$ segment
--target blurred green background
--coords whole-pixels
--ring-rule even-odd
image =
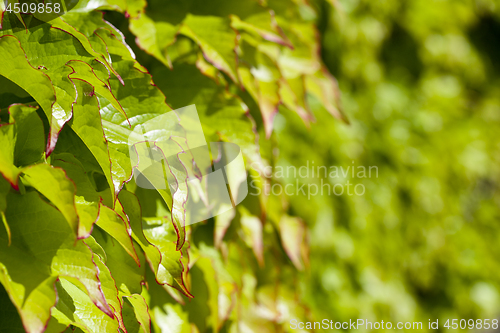
[[[312,99],[317,121],[309,131],[296,115],[283,109],[277,120],[278,164],[299,166],[314,161],[317,166],[378,166],[378,178],[351,180],[366,185],[364,196],[317,196],[309,200],[299,196],[290,197],[294,211],[310,225],[310,264],[299,287],[317,321],[326,318],[338,321],[360,318],[389,321],[423,321],[425,330],[428,319],[439,319],[442,326],[447,319],[498,318],[500,307],[499,283],[500,279],[500,198],[499,191],[500,171],[500,3],[496,1],[347,0],[336,3],[334,9],[323,2],[315,3],[321,10],[318,18],[322,39],[322,58],[339,82],[344,110],[352,124],[347,125],[333,119]],[[320,178],[309,180],[320,184]]]

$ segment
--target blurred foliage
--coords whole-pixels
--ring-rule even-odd
[[[315,5],[321,9],[318,22],[322,37],[322,58],[339,81],[344,109],[352,126],[329,120],[318,111],[318,120],[311,131],[304,130],[298,120],[285,110],[277,125],[278,160],[284,165],[305,165],[307,161],[314,161],[316,165],[353,165],[378,166],[379,176],[368,179],[351,179],[367,186],[364,196],[316,196],[305,204],[302,197],[290,198],[294,213],[309,223],[311,232],[310,270],[300,285],[315,318],[332,318],[338,321],[360,318],[389,321],[421,321],[425,324],[429,319],[496,318],[500,312],[499,272],[500,172],[500,78],[499,73],[500,7],[497,1],[358,1],[338,1],[334,9],[319,1]],[[320,104],[312,100],[313,110],[321,110]]]

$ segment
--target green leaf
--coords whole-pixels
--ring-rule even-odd
[[[44,333],[60,333],[62,332],[67,333],[74,332],[69,326],[69,324],[65,324],[58,321],[59,320],[54,317],[54,315],[59,314],[59,312],[57,308],[53,308],[52,311],[52,316],[49,321],[47,325],[46,329]],[[64,322],[64,318],[60,318],[63,319]]]
[[[151,333],[151,318],[150,318],[148,306],[145,300],[141,295],[136,294],[134,295],[124,297],[126,304],[130,303],[134,316],[130,316],[129,323],[130,326],[126,326],[128,332],[141,333]],[[132,330],[128,329],[131,325],[133,328]]]
[[[190,333],[195,332],[192,327],[189,323],[188,313],[184,312],[180,304],[172,304],[166,303],[163,308],[155,307],[153,310],[155,321],[156,324],[161,331],[167,331],[173,333]]]
[[[251,161],[260,161],[260,153],[256,144],[256,135],[253,120],[248,114],[242,102],[237,96],[227,93],[225,87],[217,84],[214,80],[204,75],[194,66],[186,64],[177,64],[173,70],[161,69],[153,72],[155,82],[168,99],[170,104],[175,108],[179,108],[189,105],[195,104],[199,115],[207,141],[229,141],[239,145],[244,155]]]
[[[254,216],[243,206],[239,206],[238,209],[241,215],[241,235],[246,244],[252,249],[255,255],[260,266],[264,266],[263,237],[263,230],[262,221],[258,217]]]
[[[51,127],[47,144],[47,153],[49,154],[53,151],[59,132],[71,116],[71,104],[74,99],[74,88],[65,77],[64,68],[65,59],[70,60],[69,56],[49,57],[51,55],[60,55],[60,49],[67,50],[70,42],[74,39],[69,35],[59,30],[49,30],[49,25],[42,25],[42,29],[33,30],[19,30],[20,21],[11,22],[12,14],[4,17],[4,29],[0,34],[13,35],[0,37],[9,41],[9,48],[14,48],[9,53],[16,54],[15,58],[18,69],[14,75],[7,73],[3,74],[32,95],[44,111]],[[51,37],[58,42],[60,48],[52,48],[43,43],[43,38]],[[37,56],[41,51],[47,56],[42,58]],[[35,39],[42,40],[42,43],[32,43]],[[71,52],[78,54],[78,50]]]
[[[198,316],[190,318],[190,319],[201,332],[216,332],[217,325],[218,309],[217,299],[214,299],[214,293],[217,293],[217,283],[215,280],[215,272],[211,266],[207,258],[198,258],[200,264],[197,263],[190,271],[190,278],[192,285],[192,292],[197,296],[192,300],[186,304],[185,308],[186,312],[191,313],[197,312]],[[168,308],[164,304],[163,309]]]
[[[216,248],[220,248],[222,244],[223,239],[232,221],[236,215],[236,210],[229,210],[221,214],[220,214],[214,217],[215,221],[214,240]]]
[[[0,145],[2,148],[0,151],[0,172],[6,180],[7,179],[11,184],[14,188],[18,189],[18,178],[20,171],[14,164],[15,141],[16,139],[15,124],[0,124]]]
[[[136,196],[132,193],[123,189],[120,193],[119,198],[120,203],[123,208],[123,212],[128,221],[132,231],[132,237],[141,247],[145,253],[147,259],[155,272],[157,272],[161,259],[161,254],[160,250],[151,244],[145,237],[142,228],[142,216],[140,204]]]
[[[99,35],[108,48],[106,49],[115,60],[113,65],[121,76],[121,81],[116,77],[109,78],[109,85],[114,96],[120,96],[120,105],[127,115],[129,120],[117,108],[118,106],[102,96],[99,97],[100,109],[105,136],[108,142],[109,154],[111,160],[113,179],[116,188],[121,188],[125,182],[129,181],[132,176],[132,169],[130,161],[128,142],[128,137],[132,132],[135,126],[166,112],[171,110],[165,102],[165,97],[152,83],[151,76],[143,71],[142,67],[131,57],[129,49],[118,37],[103,30],[99,30]],[[79,16],[80,22],[89,22],[96,27],[95,15]],[[101,20],[102,28],[106,26],[106,22]]]
[[[89,176],[85,170],[84,166],[72,155],[68,153],[56,153],[52,155],[52,164],[56,167],[63,169],[68,177],[73,181],[76,186],[75,204],[79,220],[78,238],[80,239],[88,237],[92,230],[93,224],[97,221],[100,203],[102,199],[90,180]]]
[[[125,250],[134,260],[136,264],[140,266],[140,262],[139,257],[136,251],[132,241],[131,235],[131,231],[126,223],[121,216],[107,206],[101,205],[99,216],[99,218],[96,223],[100,227],[121,244]]]
[[[158,89],[151,85],[151,77],[135,68],[136,62],[123,59],[114,63],[115,66],[122,75],[125,85],[121,85],[115,78],[110,79],[113,93],[122,97],[121,104],[125,111],[130,117],[130,123],[134,128],[138,123],[138,121],[144,122],[171,109],[164,102],[164,97]],[[126,118],[118,116],[115,107],[104,98],[100,102],[103,128],[108,142],[109,151],[113,169],[113,173],[115,184],[118,180],[121,187],[124,182],[129,180],[132,175],[132,170],[130,162],[128,142],[128,138],[132,131],[127,125]],[[184,240],[184,229],[178,226],[179,236],[179,240]],[[171,198],[164,193],[164,198],[169,205],[172,205]],[[115,38],[110,36],[103,38],[109,43],[109,38]],[[137,96],[141,96],[141,102],[139,103]],[[119,175],[114,171],[119,170]],[[121,48],[126,48],[123,44]],[[181,241],[178,246],[182,246]]]
[[[106,256],[106,260],[105,264],[110,272],[120,293],[125,295],[140,294],[142,289],[142,285],[145,278],[145,261],[143,253],[139,251],[138,256],[139,266],[137,263],[117,241],[99,228],[95,228],[92,233],[92,235],[105,252]]]
[[[303,75],[297,77],[283,80],[283,83],[280,87],[280,95],[282,99],[284,105],[291,110],[294,110],[304,121],[308,125],[316,120],[315,119],[306,100],[306,95],[305,76],[301,76]]]
[[[298,218],[285,215],[283,215],[279,222],[279,229],[282,243],[285,250],[290,259],[299,271],[304,269],[303,258],[307,252],[306,245],[306,228],[303,221]]]
[[[36,192],[29,192],[24,195],[10,193],[7,197],[7,210],[5,215],[11,228],[12,236],[12,243],[9,247],[5,233],[0,234],[0,259],[2,270],[0,279],[18,310],[24,325],[31,332],[42,332],[50,317],[51,307],[56,303],[56,296],[54,284],[57,278],[64,277],[79,285],[90,297],[93,303],[108,314],[112,314],[100,287],[97,268],[93,262],[92,252],[81,241],[77,241],[75,236],[62,215],[53,207],[42,200]]]
[[[201,274],[192,274],[193,291],[197,296],[187,307],[191,311],[207,307],[208,313],[201,327],[211,328],[213,333],[221,330],[222,326],[229,316],[232,309],[235,305],[236,285],[231,276],[226,270],[220,256],[219,252],[213,248],[201,243],[199,251],[195,251],[197,256],[195,260],[194,270],[199,270]]]
[[[234,82],[239,83],[237,71],[237,65],[235,49],[237,45],[237,35],[231,28],[229,19],[211,16],[197,16],[188,14],[180,28],[180,32],[195,41],[201,48],[206,59],[219,69],[227,74]]]
[[[242,83],[244,87],[258,104],[262,116],[265,132],[268,139],[271,134],[273,127],[274,118],[278,111],[278,107],[281,102],[280,89],[280,80],[282,76],[276,62],[272,60],[270,56],[258,50],[260,41],[251,39],[249,36],[243,34],[239,56],[240,60],[239,74],[242,79]],[[280,52],[278,47],[266,42],[267,52],[276,53]]]
[[[23,326],[22,322],[16,309],[9,298],[9,295],[3,286],[0,285],[0,321],[2,324],[0,327],[0,333],[24,333],[26,332]]]
[[[14,161],[16,166],[20,167],[41,162],[44,156],[45,140],[44,130],[42,121],[36,111],[38,107],[29,106],[20,104],[14,104],[9,107],[9,111],[11,120],[15,125],[17,136],[15,146]]]
[[[156,218],[143,218],[143,229],[146,239],[160,250],[161,254],[161,262],[156,272],[155,270],[157,282],[161,284],[167,284],[177,289],[187,296],[192,297],[185,284],[185,274],[187,267],[184,266],[181,260],[183,256],[187,255],[186,250],[176,250],[177,234],[170,219],[158,217]]]
[[[0,214],[6,229],[0,228],[0,282],[6,287],[9,300],[0,291],[2,323],[11,331],[46,332],[141,332],[160,331],[179,332],[256,330],[277,331],[292,317],[302,320],[309,317],[299,310],[305,283],[295,269],[307,266],[307,230],[302,220],[284,214],[289,211],[315,219],[316,201],[301,206],[283,196],[270,198],[263,191],[270,182],[264,175],[262,154],[274,163],[298,163],[303,146],[290,148],[281,142],[301,142],[309,133],[296,131],[294,119],[279,119],[279,130],[272,140],[259,139],[258,133],[272,134],[275,113],[294,111],[307,122],[313,119],[307,103],[340,115],[336,83],[321,63],[320,45],[329,38],[321,38],[315,22],[326,23],[327,16],[314,12],[325,4],[288,0],[211,0],[80,0],[74,9],[49,23],[41,22],[42,15],[5,15],[0,33],[0,55],[6,66],[0,68],[0,123],[11,122],[0,127]],[[208,141],[226,141],[238,144],[263,196],[248,198],[243,207],[201,224],[184,227],[187,187],[179,186],[174,194],[168,189],[146,190],[135,184],[129,139],[136,129],[153,141],[162,139],[157,128],[145,124],[172,110],[195,104]],[[136,51],[148,70],[139,64],[127,42],[133,42],[133,32],[137,45],[153,56]],[[178,159],[191,175],[199,165],[187,162],[188,152]],[[174,135],[182,149],[190,148],[181,130]],[[172,171],[177,181],[185,179],[185,172]],[[182,120],[177,125],[188,132],[192,127]],[[16,192],[18,173],[22,172],[20,191]],[[311,157],[325,152],[320,144]],[[123,34],[103,17],[125,29]],[[25,325],[15,320],[14,307]],[[216,249],[204,244],[211,243],[214,232]],[[281,237],[281,245],[273,242],[277,239],[275,229]],[[234,182],[233,175],[228,171],[227,181]],[[187,302],[182,294],[196,298]],[[291,266],[282,248],[295,266]]]
[[[64,325],[73,325],[81,329],[86,333],[101,333],[118,332],[119,325],[116,319],[106,315],[95,306],[85,292],[76,285],[66,279],[62,278],[57,283],[58,301],[57,306],[53,309],[52,314],[58,322]]]
[[[124,212],[129,220],[133,231],[132,235],[142,248],[144,252],[158,283],[163,284],[167,284],[176,288],[185,294],[190,295],[185,286],[184,277],[187,272],[187,267],[184,266],[180,260],[183,252],[176,250],[177,238],[177,233],[172,234],[171,231],[175,231],[172,224],[166,228],[163,226],[153,226],[152,228],[142,229],[149,223],[155,223],[155,221],[163,223],[168,223],[168,218],[162,219],[160,218],[151,220],[147,219],[143,222],[142,217],[141,206],[137,197],[129,191],[122,190],[119,197],[120,202],[124,208]],[[157,232],[163,233],[166,237],[161,237]],[[145,200],[152,200],[150,198]]]
[[[292,47],[290,43],[279,27],[273,16],[268,9],[262,8],[258,8],[257,5],[253,12],[248,13],[249,15],[242,19],[236,15],[231,15],[231,25],[234,29],[247,31],[247,32],[256,34],[269,41]]]
[[[342,111],[340,103],[340,91],[336,79],[329,73],[325,67],[323,67],[313,75],[306,76],[306,91],[317,98],[332,116],[341,119],[347,123],[349,122],[346,116]]]
[[[66,22],[60,17],[59,17],[50,21],[52,28],[58,29],[65,32],[78,40],[86,52],[96,61],[102,64],[104,64],[108,71],[114,74],[119,79],[121,79],[115,68],[111,64],[105,54],[94,50],[94,47],[89,39],[85,34],[78,30],[74,27]]]
[[[42,108],[50,121],[52,118],[53,108],[57,110],[53,111],[58,112],[56,101],[55,92],[49,77],[39,69],[35,69],[28,61],[25,51],[21,48],[21,44],[17,38],[13,36],[6,36],[4,31],[0,31],[0,46],[0,57],[3,61],[0,71],[0,75],[4,76],[29,93],[37,102]],[[4,17],[4,25],[8,24]]]
[[[23,179],[27,181],[29,185],[33,187],[42,194],[55,205],[66,219],[73,232],[77,235],[79,221],[75,205],[75,200],[74,196],[76,192],[75,186],[62,169],[55,168],[46,164],[39,164],[22,169],[23,175]]]
[[[99,110],[99,104],[95,92],[94,87],[87,82],[79,79],[74,79],[73,82],[79,94],[73,106],[73,118],[69,125],[85,144],[95,158],[106,178],[108,184],[111,190],[112,202],[115,198],[115,194],[119,191],[120,182],[118,179],[115,184],[113,180],[111,161],[110,160],[107,142],[104,136]],[[92,70],[82,63],[85,68]],[[73,61],[72,65],[78,68]]]
[[[8,121],[8,116],[5,111],[13,104],[18,103],[29,103],[35,100],[23,89],[16,84],[0,74],[0,109],[4,109],[3,115],[6,115],[4,121]]]
[[[44,110],[51,124],[51,132],[47,148],[48,154],[53,151],[59,132],[66,122],[70,120],[72,113],[72,107],[77,95],[69,76],[73,74],[75,78],[81,77],[87,79],[96,85],[96,89],[112,101],[115,99],[109,90],[99,84],[100,80],[83,67],[74,62],[87,63],[99,78],[105,79],[109,78],[109,72],[114,73],[119,81],[123,82],[116,71],[108,62],[103,54],[95,52],[88,37],[65,22],[60,18],[51,21],[51,24],[42,24],[35,28],[30,28],[26,33],[19,31],[19,22],[10,22],[13,16],[9,15],[9,20],[4,20],[4,29],[0,34],[11,34],[17,37],[23,48],[20,54],[25,57],[32,66],[39,69],[38,76],[46,74],[50,82],[45,82],[45,89],[50,89],[57,95],[57,101],[53,98],[36,98],[44,89],[39,92],[34,89],[29,89],[12,79],[34,97]],[[104,51],[109,58],[104,42],[96,37]],[[71,64],[79,69],[80,73],[72,73]],[[54,43],[43,43],[44,39],[51,39]],[[117,112],[124,111],[120,109],[119,102],[113,104],[118,107]],[[39,57],[38,54],[44,54],[46,57]]]
[[[155,21],[149,17],[147,13],[144,13],[136,18],[130,20],[130,29],[133,34],[137,36],[137,43],[141,48],[161,61],[166,66],[171,67],[171,61],[167,52],[167,48],[175,42],[178,29],[178,27],[168,22],[160,21]],[[150,10],[154,10],[151,5],[147,7]],[[159,7],[163,7],[161,3]]]
[[[2,177],[0,177],[0,218],[6,230],[8,238],[8,243],[10,246],[11,242],[11,231],[4,214],[7,207],[7,202],[6,198],[8,193],[9,193],[11,187],[9,183]]]
[[[96,265],[100,271],[99,276],[101,283],[101,287],[107,301],[113,311],[114,318],[118,323],[119,327],[123,330],[125,330],[125,325],[123,320],[122,307],[122,302],[118,289],[109,269],[105,264],[107,256],[99,257],[101,256],[94,256]],[[92,237],[88,237],[91,239],[85,241],[85,243],[90,242],[94,243],[94,247],[98,245]],[[104,250],[101,247],[100,250]]]
[[[146,5],[146,0],[80,0],[73,10],[70,12],[86,12],[98,9],[103,9],[114,10],[125,13],[131,17],[135,17],[143,10]]]
[[[96,74],[93,68],[88,64],[84,62],[80,61],[70,61],[65,65],[69,67],[74,71],[68,76],[72,80],[79,80],[83,81],[87,83],[93,87],[93,92],[87,92],[87,96],[91,97],[92,95],[96,93],[109,102],[117,110],[126,118],[127,116],[121,105],[113,94],[110,88],[107,83],[103,82]],[[77,100],[77,105],[79,104]]]

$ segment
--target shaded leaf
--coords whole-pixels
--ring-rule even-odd
[[[15,307],[9,298],[9,295],[3,286],[0,286],[0,320],[2,324],[0,327],[0,332],[5,333],[25,333],[24,327]]]
[[[15,124],[4,124],[0,126],[0,145],[2,148],[0,151],[0,172],[6,180],[7,179],[11,183],[14,188],[18,189],[18,178],[20,171],[14,164],[15,140],[16,135],[15,130]]]
[[[148,306],[145,300],[141,295],[136,294],[129,296],[125,296],[126,304],[130,303],[131,307],[132,306],[134,317],[129,319],[130,324],[134,329],[130,330],[127,325],[127,331],[131,333],[133,332],[142,333],[151,333],[150,325],[151,327],[151,318],[150,318]],[[135,325],[137,322],[138,326]],[[135,318],[135,323],[133,322]]]
[[[15,125],[17,135],[15,147],[14,159],[15,165],[21,167],[40,162],[44,159],[45,138],[43,124],[36,111],[39,108],[20,104],[14,104],[9,107],[9,113],[12,121]]]
[[[136,264],[140,266],[140,261],[137,253],[132,241],[131,235],[131,231],[128,227],[126,222],[113,210],[106,206],[102,205],[100,209],[99,217],[96,224],[100,227],[121,244],[126,252],[133,258]]]
[[[145,261],[143,253],[139,250],[137,253],[139,265],[130,255],[121,244],[120,244],[111,236],[99,228],[95,228],[92,235],[104,251],[106,255],[106,261],[105,263],[111,274],[120,293],[125,295],[140,294],[145,277]]]

